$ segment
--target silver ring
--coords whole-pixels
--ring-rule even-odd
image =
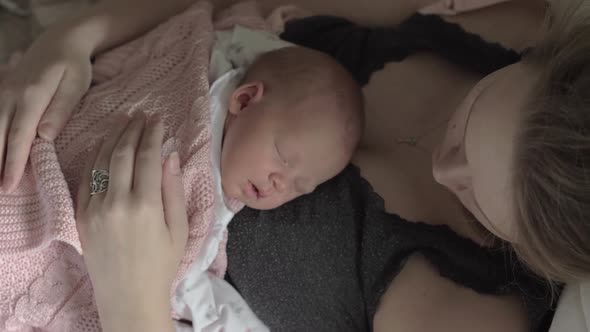
[[[108,171],[102,170],[92,170],[91,174],[90,191],[90,195],[93,195],[105,192],[107,191],[109,183],[109,175]]]

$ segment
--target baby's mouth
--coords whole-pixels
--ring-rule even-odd
[[[259,197],[260,199],[261,193],[260,195],[260,190],[258,188],[255,184],[251,183],[253,189],[256,195],[257,200]]]
[[[256,199],[260,198],[261,194],[259,189],[254,183],[249,180],[248,179],[246,187],[243,188],[243,193],[250,199]]]

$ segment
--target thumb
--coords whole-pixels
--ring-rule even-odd
[[[176,245],[181,246],[184,250],[188,236],[188,223],[186,206],[185,204],[184,189],[180,167],[179,157],[177,152],[172,152],[164,164],[164,170],[162,176],[162,193],[165,217],[166,222],[170,231],[173,240]]]

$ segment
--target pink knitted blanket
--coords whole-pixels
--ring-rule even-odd
[[[105,137],[117,114],[141,111],[161,116],[166,128],[164,148],[164,156],[176,149],[180,155],[190,226],[189,239],[178,277],[182,277],[200,249],[214,217],[212,209],[214,200],[211,166],[211,140],[207,74],[210,50],[213,40],[212,6],[206,2],[201,2],[140,38],[110,51],[98,58],[94,66],[96,82],[78,106],[74,115],[54,143],[38,139],[34,143],[25,175],[17,190],[13,194],[0,193],[0,331],[59,331],[99,331],[100,327],[93,299],[91,286],[81,255],[74,217],[76,203],[74,198],[80,181],[80,173],[89,151]],[[239,23],[252,27],[271,28],[251,6],[238,5],[219,18],[216,28]],[[222,249],[214,272],[222,275],[225,270],[224,252]],[[232,201],[230,208],[238,208],[239,203]]]

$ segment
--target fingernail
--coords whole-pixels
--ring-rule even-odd
[[[144,118],[144,113],[140,111],[136,111],[138,112],[133,113],[130,118],[131,118],[132,122],[133,121],[143,120],[145,117]]]
[[[161,120],[160,116],[156,115],[152,115],[154,116],[150,116],[148,120],[148,124],[151,126],[155,126],[158,125]]]
[[[171,173],[174,175],[179,175],[180,173],[180,167],[179,156],[177,152],[172,152],[169,157],[169,161],[170,165],[169,165]]]

